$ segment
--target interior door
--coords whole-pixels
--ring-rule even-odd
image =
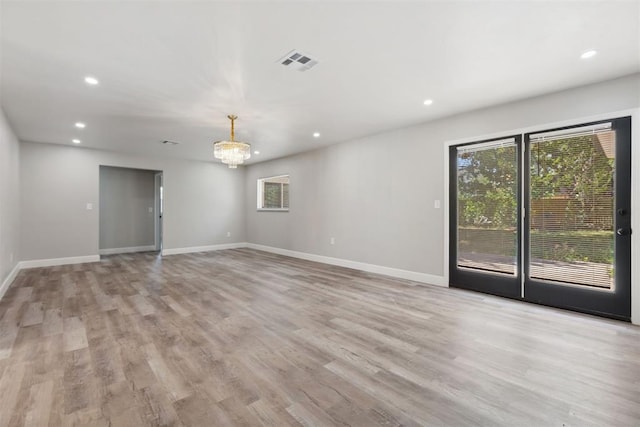
[[[631,118],[627,117],[526,134],[450,147],[450,191],[449,266],[450,286],[457,287],[620,319],[630,320],[631,305]]]
[[[521,296],[520,242],[521,238],[519,188],[520,190],[521,135],[450,147],[450,240],[449,273],[452,286],[515,298]]]
[[[525,135],[526,155],[525,209],[527,213],[525,235],[525,298],[535,302],[628,320],[631,308],[631,187],[631,118],[619,119]]]

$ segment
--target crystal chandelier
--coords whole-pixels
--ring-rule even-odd
[[[242,163],[246,160],[250,158],[250,144],[236,141],[234,139],[234,122],[237,118],[236,114],[227,116],[231,121],[231,128],[230,141],[218,141],[214,143],[214,155],[216,159],[221,159],[222,163],[227,164],[231,168],[237,168],[237,165]]]

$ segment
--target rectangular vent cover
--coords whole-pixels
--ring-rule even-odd
[[[307,55],[295,50],[292,50],[278,61],[283,65],[288,67],[297,69],[299,71],[306,71],[318,64],[317,60],[312,58],[308,55]]]

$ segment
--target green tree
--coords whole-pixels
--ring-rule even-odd
[[[517,153],[515,145],[464,152],[458,155],[458,182],[459,224],[463,226],[480,226],[490,228],[512,228],[516,227],[517,203]]]
[[[531,181],[530,190],[532,199],[541,199],[557,197],[565,197],[568,201],[565,211],[566,220],[578,228],[595,228],[610,227],[610,222],[601,219],[610,218],[612,213],[613,179],[614,159],[607,156],[602,144],[595,134],[575,137],[536,142],[531,145]]]

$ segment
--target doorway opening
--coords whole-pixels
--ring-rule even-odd
[[[140,252],[162,252],[162,223],[163,201],[162,171],[106,166],[100,165],[99,170],[100,199],[99,210],[99,255],[107,255]]]

